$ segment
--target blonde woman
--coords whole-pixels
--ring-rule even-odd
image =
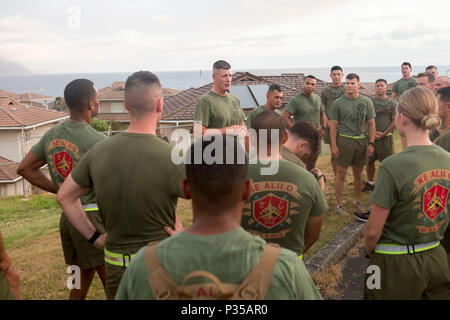
[[[407,146],[403,151],[384,160],[380,166],[376,187],[371,198],[373,205],[371,214],[366,227],[365,240],[366,250],[370,259],[368,271],[364,285],[364,299],[447,299],[450,291],[450,279],[445,251],[440,243],[449,222],[450,172],[450,154],[431,142],[428,135],[430,129],[437,128],[441,123],[438,113],[437,101],[431,91],[423,88],[414,88],[401,95],[396,112],[395,121],[398,132],[405,138]]]

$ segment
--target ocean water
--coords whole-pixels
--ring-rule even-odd
[[[38,93],[55,97],[62,96],[66,84],[75,79],[80,78],[87,78],[94,82],[97,89],[103,88],[111,85],[113,81],[124,81],[133,72],[123,72],[119,73],[101,73],[79,74],[42,74],[20,75],[0,75],[0,89],[21,94],[27,92],[31,92]],[[212,72],[209,70],[183,71],[155,72],[164,87],[179,90],[184,90],[193,87],[198,87],[212,82]],[[358,74],[362,82],[373,82],[380,78],[386,79],[388,83],[393,82],[401,78],[400,66],[395,67],[343,67],[346,74],[353,72]],[[246,71],[258,75],[279,75],[283,73],[296,73],[300,72],[306,75],[311,74],[322,80],[329,82],[330,67],[325,68],[303,68],[281,69],[254,69],[242,70],[232,69],[233,72],[242,71]],[[450,75],[450,65],[439,65],[438,70],[440,75]],[[415,66],[412,73],[415,74],[425,71],[425,66]]]

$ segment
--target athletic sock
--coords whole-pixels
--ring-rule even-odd
[[[368,181],[367,183],[372,186],[374,185],[374,182],[372,181]]]

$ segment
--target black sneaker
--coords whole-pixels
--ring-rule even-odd
[[[366,183],[361,191],[362,192],[368,192],[373,190],[374,188],[374,184],[372,184],[372,185],[367,182]]]
[[[366,210],[362,212],[354,212],[355,218],[363,222],[367,222],[369,218],[370,214],[370,210]]]

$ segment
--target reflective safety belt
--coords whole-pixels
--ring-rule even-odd
[[[339,133],[337,134],[343,137],[354,139],[363,139],[367,137],[365,136],[367,135],[363,134],[359,136],[352,136]]]
[[[440,242],[439,241],[435,241],[433,242],[422,244],[407,245],[385,244],[378,244],[375,249],[376,254],[377,253],[384,254],[393,254],[391,255],[400,254],[412,254],[432,249],[438,246],[439,246]]]
[[[393,133],[391,132],[385,135],[386,136],[392,136]]]
[[[301,260],[303,259],[303,255],[301,253],[299,256],[300,261]]]
[[[104,250],[105,262],[109,263],[109,264],[121,267],[128,267],[128,266],[135,254],[123,254],[115,253],[108,251],[105,247]]]
[[[93,211],[97,211],[99,210],[98,205],[97,203],[92,203],[90,204],[82,205],[84,211],[87,212]]]

